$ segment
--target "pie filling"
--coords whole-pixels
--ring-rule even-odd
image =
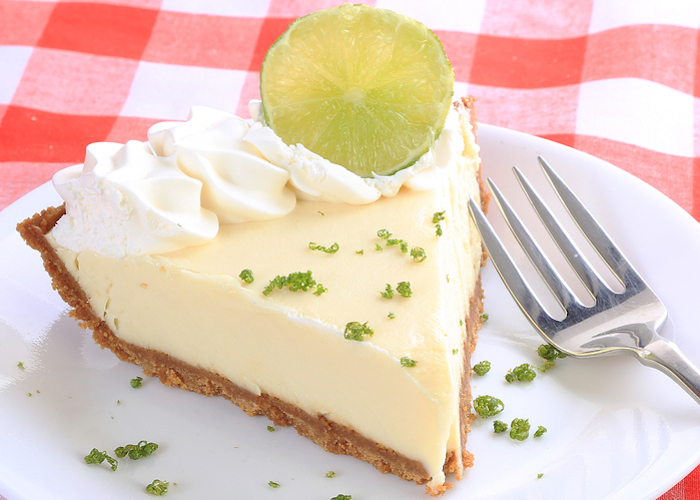
[[[479,237],[469,217],[467,203],[470,197],[485,200],[469,99],[458,105],[465,151],[444,171],[435,189],[417,190],[404,187],[394,196],[361,205],[299,199],[289,214],[269,220],[222,224],[212,241],[161,253],[115,257],[88,250],[74,251],[59,244],[51,231],[65,213],[64,207],[49,209],[18,225],[27,243],[40,251],[55,287],[84,327],[92,329],[97,343],[114,351],[120,359],[140,365],[147,375],[158,376],[163,383],[205,394],[225,396],[251,415],[264,414],[278,425],[290,425],[328,451],[355,456],[386,472],[426,485],[429,493],[437,495],[449,487],[444,475],[462,472],[472,461],[465,447],[470,415],[469,357],[475,345],[482,309],[480,276],[483,254]],[[282,278],[309,271],[314,283],[305,290],[273,286]],[[366,326],[361,336],[347,338],[349,324]],[[253,281],[241,279],[242,270],[251,270]]]

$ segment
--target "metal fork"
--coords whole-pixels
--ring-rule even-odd
[[[537,158],[558,196],[581,231],[625,289],[621,292],[613,291],[594,269],[530,183],[517,166],[512,169],[536,212],[568,262],[596,302],[591,306],[585,305],[577,298],[539,246],[493,181],[487,180],[499,208],[513,233],[529,258],[566,314],[562,320],[555,319],[546,311],[476,202],[470,199],[470,211],[494,266],[521,310],[542,337],[560,351],[568,355],[581,358],[620,353],[632,353],[644,364],[660,370],[671,377],[700,404],[700,371],[681,352],[676,345],[657,334],[667,317],[666,307],[645,282],[578,198],[542,157]]]

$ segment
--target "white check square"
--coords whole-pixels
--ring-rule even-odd
[[[151,63],[141,61],[139,65],[128,97],[120,114],[121,116],[142,117],[170,120],[185,120],[192,105],[200,105],[235,112],[246,76],[246,71]]]

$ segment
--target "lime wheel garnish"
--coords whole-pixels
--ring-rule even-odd
[[[348,4],[310,14],[294,21],[268,51],[261,69],[261,91],[263,114],[268,125],[287,145],[301,144],[309,150],[364,177],[392,174],[411,165],[432,147],[444,124],[452,99],[454,75],[441,43],[432,31],[419,22],[388,10],[361,5]]]

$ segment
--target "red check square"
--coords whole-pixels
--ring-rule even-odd
[[[134,59],[140,59],[149,39],[157,14],[156,10],[106,4],[72,3],[57,3],[37,46]]]
[[[80,163],[84,160],[86,144],[104,140],[115,121],[115,117],[107,116],[80,116],[51,113],[15,106],[9,106],[2,120],[0,131],[0,161],[55,162],[65,162]]]
[[[15,93],[12,104],[58,113],[85,115],[118,115],[127,98],[138,65],[138,61],[68,51],[36,48],[31,55],[23,76]]]
[[[294,20],[294,18],[265,18],[260,35],[257,40],[248,70],[252,71],[260,71],[264,58],[269,48]]]
[[[613,78],[634,77],[654,81],[689,94],[693,94],[695,79],[695,70],[697,57],[696,46],[699,39],[697,30],[679,26],[649,25],[634,25],[613,29],[590,35],[588,40],[582,77],[584,81],[590,81]]]
[[[51,179],[54,173],[63,168],[70,166],[73,163],[48,163],[26,162],[0,162],[0,186],[4,187],[0,191],[0,206],[5,207],[22,196],[36,188],[39,185]]]
[[[471,82],[481,85],[516,88],[533,88],[552,87],[580,83],[586,47],[586,37],[562,39],[521,39],[483,35],[479,35],[476,50],[476,56],[471,75]]]
[[[41,36],[52,12],[54,8],[55,4],[50,2],[28,2],[22,1],[0,0],[0,19],[2,23],[2,29],[0,29],[0,45],[19,45],[34,46]]]
[[[143,60],[162,63],[232,69],[247,70],[263,23],[263,19],[246,17],[223,17],[164,11],[159,13],[152,35],[143,55]]]
[[[115,122],[104,141],[110,142],[125,143],[130,140],[146,141],[148,129],[154,124],[162,120],[151,118],[127,117],[119,116]]]
[[[478,35],[474,34],[454,31],[435,31],[436,34],[442,43],[446,54],[453,68],[456,80],[462,82],[466,82],[470,81],[472,65],[473,66]]]

